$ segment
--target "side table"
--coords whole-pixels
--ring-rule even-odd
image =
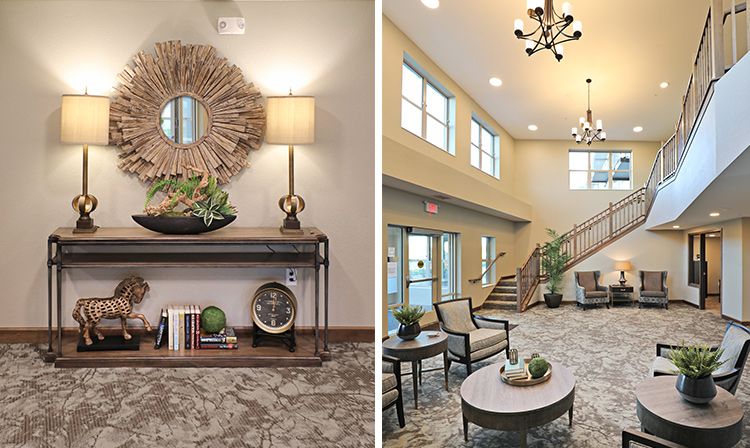
[[[423,331],[418,337],[412,340],[403,340],[395,336],[392,337],[383,342],[383,353],[394,357],[402,361],[410,361],[412,365],[412,371],[403,374],[401,376],[411,374],[413,381],[415,409],[418,409],[418,382],[421,383],[421,376],[422,372],[441,370],[440,368],[434,369],[422,370],[421,365],[421,360],[443,354],[443,368],[445,375],[445,380],[446,392],[448,389],[448,370],[447,347],[447,334],[442,332],[430,331]],[[436,334],[437,336],[429,337]]]
[[[608,286],[608,291],[611,305],[614,306],[615,302],[629,302],[632,306],[634,302],[634,288],[630,285],[626,285],[614,284]]]
[[[717,396],[707,404],[697,405],[684,401],[675,387],[676,377],[670,375],[647,378],[636,386],[637,414],[643,431],[688,447],[697,448],[727,448],[736,445],[742,438],[742,423],[744,411],[738,399],[721,387],[717,387]]]

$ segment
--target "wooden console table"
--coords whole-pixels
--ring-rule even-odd
[[[302,234],[284,234],[277,228],[252,228],[228,227],[209,233],[194,235],[169,235],[156,233],[139,227],[109,228],[104,227],[91,234],[73,233],[73,228],[58,228],[48,237],[48,313],[49,347],[44,361],[55,362],[55,367],[104,366],[196,367],[207,366],[317,366],[330,359],[328,340],[329,239],[317,228],[303,228]],[[199,267],[203,268],[246,267],[310,268],[315,270],[314,302],[315,310],[314,343],[301,338],[296,353],[289,353],[285,347],[259,347],[253,350],[249,340],[237,350],[194,350],[170,351],[163,347],[159,350],[142,346],[139,352],[95,352],[75,353],[75,341],[65,341],[67,354],[63,354],[62,311],[62,273],[65,268],[119,268],[123,267]],[[323,286],[323,350],[320,350],[320,269],[322,265],[324,273]],[[57,352],[53,348],[53,295],[56,296],[56,312]],[[201,248],[201,252],[189,252],[191,248]]]

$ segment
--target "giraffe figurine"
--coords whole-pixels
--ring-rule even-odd
[[[107,298],[83,298],[78,300],[72,314],[74,319],[80,324],[79,333],[82,332],[86,345],[92,345],[91,332],[95,334],[100,341],[105,337],[97,327],[101,319],[120,319],[124,338],[128,341],[132,337],[126,330],[127,319],[141,319],[149,333],[153,330],[144,315],[132,312],[133,302],[140,303],[146,293],[151,289],[143,278],[132,276],[121,281],[115,289],[113,297]]]

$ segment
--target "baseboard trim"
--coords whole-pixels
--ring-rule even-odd
[[[699,305],[685,300],[684,299],[682,300],[677,300],[673,302],[681,302],[694,308],[699,309]]]
[[[745,327],[750,326],[750,321],[742,321],[728,316],[721,313],[721,317],[724,319],[740,325],[747,326]]]
[[[0,328],[0,343],[6,344],[13,343],[47,343],[49,339],[48,329],[37,327],[25,327],[9,328]],[[328,342],[375,342],[375,327],[328,327]],[[120,334],[120,327],[101,327],[102,333],[106,335],[111,334]],[[314,327],[303,326],[295,328],[298,334],[314,334]],[[149,335],[144,327],[135,327],[127,329],[130,334]],[[238,335],[252,335],[252,327],[234,327]],[[64,336],[70,336],[78,333],[78,328],[65,327],[61,330]],[[321,327],[319,334],[322,340],[324,331]],[[55,329],[52,334],[55,339],[57,333]],[[155,334],[152,330],[151,335]]]

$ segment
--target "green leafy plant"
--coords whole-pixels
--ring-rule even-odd
[[[416,305],[417,306],[406,306],[399,309],[394,309],[392,313],[395,319],[400,323],[404,325],[412,325],[418,323],[419,321],[424,315],[426,311],[420,306]]]
[[[216,200],[216,195],[210,197],[208,201],[198,201],[194,203],[193,209],[191,215],[203,218],[204,224],[208,227],[210,226],[214,219],[219,220],[223,220],[224,216],[221,212],[221,207],[226,204],[226,196],[224,196],[224,203],[220,199]]]
[[[550,294],[556,294],[560,291],[561,287],[566,263],[570,260],[571,256],[565,251],[562,248],[565,239],[563,235],[559,234],[553,229],[547,228],[546,230],[550,240],[542,245],[542,252],[541,265],[542,271],[546,273],[548,277],[548,282],[546,287]]]
[[[680,345],[671,347],[669,357],[671,361],[678,369],[678,371],[672,370],[671,373],[681,373],[686,376],[692,378],[697,379],[705,377],[711,374],[724,364],[728,360],[720,361],[721,357],[725,349],[713,350],[707,345],[702,345],[694,342],[695,345],[687,346],[683,340]]]

